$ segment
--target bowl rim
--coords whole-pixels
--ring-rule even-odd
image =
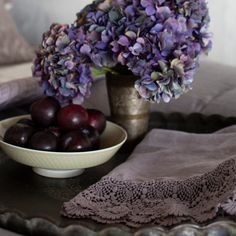
[[[11,148],[14,148],[18,150],[31,152],[43,154],[60,155],[70,155],[74,156],[82,154],[94,154],[99,153],[113,149],[117,148],[122,145],[127,141],[128,135],[125,129],[118,125],[110,121],[106,121],[106,122],[111,124],[120,130],[121,130],[124,136],[120,142],[113,146],[93,151],[77,152],[62,152],[44,151],[27,148],[22,147],[14,145],[8,143],[3,141],[3,137],[1,135],[0,138],[0,143]],[[25,114],[27,115],[16,116],[5,119],[0,121],[0,124],[7,121],[8,120],[19,118],[19,119],[24,118],[29,118],[30,116],[29,114]],[[50,157],[49,155],[48,157]]]

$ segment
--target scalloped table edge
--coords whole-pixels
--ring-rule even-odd
[[[35,218],[26,218],[20,214],[15,212],[0,212],[0,227],[10,230],[16,233],[22,234],[33,235],[43,235],[68,236],[72,235],[95,236],[109,236],[113,235],[118,236],[173,236],[212,236],[236,236],[236,223],[232,221],[228,220],[224,221],[220,221],[220,220],[205,226],[201,226],[193,224],[182,224],[174,227],[170,229],[166,229],[155,225],[142,227],[136,230],[127,228],[127,230],[121,228],[117,226],[112,226],[96,231],[88,228],[88,227],[77,224],[73,224],[65,227],[61,227],[55,224],[49,220],[37,217]]]

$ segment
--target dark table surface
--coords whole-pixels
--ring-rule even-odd
[[[79,192],[96,182],[118,165],[126,160],[131,152],[124,148],[109,161],[103,165],[93,168],[87,169],[84,174],[78,177],[69,179],[52,179],[39,176],[32,172],[31,168],[17,163],[9,159],[5,154],[0,151],[0,226],[13,231],[27,235],[123,235],[132,235],[135,231],[137,235],[162,235],[160,234],[153,234],[153,226],[146,226],[145,229],[131,229],[123,225],[109,225],[99,224],[89,220],[70,220],[60,216],[60,209],[64,201],[67,201],[73,197]],[[236,123],[236,118],[226,118],[219,116],[214,116],[206,117],[199,114],[193,114],[189,116],[185,116],[176,113],[168,115],[164,115],[160,113],[153,113],[150,122],[150,128],[157,128],[172,129],[198,133],[208,133]],[[4,119],[16,115],[26,114],[28,109],[20,108],[16,110],[6,111],[0,114],[0,119]],[[226,228],[232,227],[230,232],[232,233],[236,227],[231,223]],[[160,233],[164,233],[163,229],[155,229]],[[192,226],[194,230],[197,227]],[[221,234],[225,236],[230,234]]]

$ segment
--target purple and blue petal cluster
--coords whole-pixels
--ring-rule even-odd
[[[207,53],[212,47],[211,36],[208,31],[209,15],[206,0],[96,0],[91,4],[87,5],[81,12],[77,14],[77,19],[71,27],[63,25],[53,25],[48,33],[44,34],[43,41],[34,64],[34,75],[42,77],[42,84],[47,94],[64,99],[77,97],[82,100],[88,95],[91,84],[90,64],[96,67],[105,68],[116,71],[120,66],[124,66],[135,75],[139,77],[134,86],[143,98],[151,102],[169,102],[172,98],[176,98],[192,88],[193,79],[199,63],[199,57],[202,52]]]
[[[55,97],[64,104],[72,100],[76,100],[77,103],[82,103],[86,97],[90,96],[90,90],[92,83],[92,79],[89,65],[81,63],[79,54],[77,49],[76,33],[77,32],[67,25],[53,24],[48,32],[44,33],[40,48],[36,52],[37,56],[34,62],[33,69],[33,75],[41,78],[41,85],[46,95]]]
[[[173,98],[177,98],[182,94],[192,88],[192,84],[194,75],[198,66],[199,56],[202,52],[208,52],[211,48],[211,37],[207,30],[208,26],[210,20],[206,0],[97,0],[88,6],[79,13],[74,27],[79,29],[78,43],[81,56],[86,62],[91,62],[98,67],[105,67],[114,68],[118,64],[125,66],[141,79],[135,82],[135,87],[143,98],[152,102],[160,102],[161,100],[168,102]]]

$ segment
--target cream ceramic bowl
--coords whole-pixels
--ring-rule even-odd
[[[104,132],[101,136],[101,146],[100,150],[95,151],[83,152],[74,152],[70,153],[66,152],[52,152],[40,151],[24,148],[18,147],[7,143],[2,140],[2,137],[4,137],[5,131],[11,126],[15,124],[19,120],[23,118],[29,118],[29,115],[25,116],[20,116],[0,121],[0,146],[2,149],[9,157],[17,162],[33,167],[33,171],[40,175],[48,177],[57,178],[67,178],[76,176],[82,173],[86,167],[87,168],[97,166],[106,162],[111,159],[124,143],[127,138],[127,134],[125,130],[119,126],[111,122],[107,122],[107,126]]]

